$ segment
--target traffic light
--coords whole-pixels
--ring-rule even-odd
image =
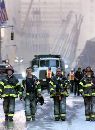
[[[11,40],[14,40],[14,32],[11,32]]]

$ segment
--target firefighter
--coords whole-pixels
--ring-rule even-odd
[[[68,81],[66,77],[62,75],[62,72],[60,68],[59,67],[56,71],[56,75],[54,76],[53,77],[50,82],[50,97],[54,99],[54,113],[55,121],[57,121],[61,119],[63,121],[65,121],[66,117],[66,98],[68,95],[68,89],[67,91],[68,85]]]
[[[15,98],[17,98],[19,93],[20,96],[22,91],[21,89],[21,85],[19,83],[18,79],[15,79],[17,78],[13,75],[14,71],[15,70],[11,67],[13,66],[8,66],[6,69],[6,73],[7,73],[6,77],[1,81],[0,82],[0,96],[4,99],[3,102],[3,107],[5,115],[5,121],[13,121],[13,118],[15,110]]]
[[[92,108],[91,117],[91,121],[95,121],[95,77],[93,76],[92,84],[93,82],[92,91]],[[93,71],[92,74],[93,75]]]
[[[75,85],[74,94],[76,97],[76,93],[78,97],[80,94],[79,90],[80,88],[80,84],[79,86],[80,80],[83,78],[83,74],[81,70],[81,67],[78,67],[77,71],[75,73]]]
[[[80,89],[81,94],[82,94],[84,99],[85,111],[86,121],[95,120],[95,81],[94,83],[95,77],[94,79],[93,73],[91,69],[91,67],[87,67],[85,71],[87,73],[85,75],[79,84],[80,84],[81,88]]]
[[[74,70],[72,68],[68,76],[69,78],[70,84],[71,82],[70,92],[72,92],[73,94],[74,90],[74,75],[75,77]]]
[[[43,96],[41,94],[41,88],[40,83],[37,78],[37,77],[32,74],[32,70],[30,67],[26,69],[26,75],[27,73],[26,79],[22,81],[22,85],[23,85],[24,90],[23,94],[24,92],[25,107],[25,111],[26,121],[30,121],[32,119],[33,122],[35,119],[36,108],[37,104],[37,100],[40,101],[41,105],[43,105],[44,101]]]
[[[49,83],[53,75],[54,75],[51,69],[51,68],[50,66],[47,70],[45,76],[46,74],[46,80],[47,84],[48,94],[50,92]]]

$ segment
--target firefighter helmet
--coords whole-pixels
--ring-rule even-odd
[[[14,73],[14,70],[12,66],[11,65],[6,67],[6,73],[9,69],[10,70]]]
[[[89,66],[84,70],[87,72],[92,72],[92,70],[90,66]]]

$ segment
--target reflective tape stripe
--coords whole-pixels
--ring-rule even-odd
[[[59,115],[54,115],[55,117],[59,117]]]
[[[49,83],[53,86],[54,84],[51,80]]]
[[[66,92],[61,92],[61,94],[62,94],[66,96],[70,95]]]
[[[19,94],[22,94],[22,92],[19,92]]]
[[[14,94],[10,94],[10,96],[15,97],[16,97],[18,96]]]
[[[17,83],[16,86],[19,86],[20,84],[21,83]]]
[[[95,96],[95,93],[92,93],[92,96]]]
[[[36,90],[39,92],[41,92],[41,89]]]
[[[83,86],[83,83],[82,82],[78,83],[82,86]]]
[[[81,92],[83,92],[83,89],[78,90]]]
[[[61,114],[62,117],[65,117],[67,115],[65,114]]]
[[[4,83],[0,81],[0,84],[4,86]]]
[[[10,96],[13,97],[17,97],[17,95],[13,94],[3,94],[2,97],[6,97]]]
[[[14,86],[7,85],[3,87],[6,89],[7,88],[14,88]]]
[[[53,85],[54,89],[56,86],[57,85]]]
[[[89,84],[85,84],[87,85],[82,86],[86,88],[87,87],[91,87],[93,85]]]
[[[56,94],[54,93],[49,96],[52,97]]]
[[[15,115],[13,114],[8,114],[9,117],[13,117]]]
[[[26,116],[26,118],[31,118],[31,116]]]
[[[84,94],[84,96],[92,96],[89,94]]]
[[[50,91],[54,91],[54,88],[50,88]]]
[[[0,92],[2,92],[2,89],[0,89]]]
[[[92,114],[91,117],[94,118],[95,118],[95,115]]]
[[[19,92],[19,95],[22,95],[22,92]]]
[[[90,118],[90,116],[86,116],[86,118]]]
[[[54,83],[50,81],[49,83],[50,83],[55,89],[56,85],[54,85]]]
[[[10,95],[7,94],[3,94],[2,97],[6,97]]]
[[[64,94],[64,92],[61,92],[61,94]]]

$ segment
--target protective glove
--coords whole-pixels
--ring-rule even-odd
[[[20,95],[19,98],[22,102],[23,98],[22,95],[21,97]]]
[[[23,99],[21,96],[20,98],[21,102]]]
[[[45,104],[44,103],[44,98],[41,94],[39,97],[38,95],[38,101],[40,104],[41,105]]]

